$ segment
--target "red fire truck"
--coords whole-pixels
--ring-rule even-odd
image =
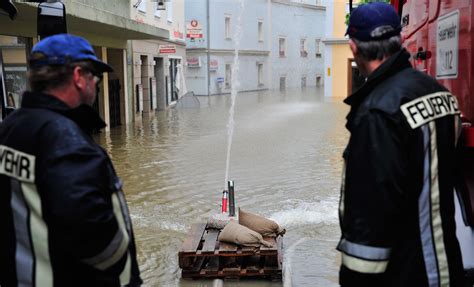
[[[429,74],[450,90],[458,98],[463,120],[463,150],[460,165],[463,176],[457,189],[456,213],[457,227],[457,234],[462,248],[464,266],[471,281],[474,268],[474,7],[471,0],[391,0],[391,3],[399,13],[401,18],[403,42],[405,47],[412,56],[412,65],[418,69]]]

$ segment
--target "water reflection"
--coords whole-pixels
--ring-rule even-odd
[[[285,283],[247,280],[220,283],[212,280],[193,281],[181,280],[177,253],[189,227],[195,222],[204,221],[209,215],[218,211],[225,171],[227,139],[226,125],[231,101],[229,96],[200,97],[201,109],[170,110],[157,113],[156,119],[142,124],[114,129],[108,134],[100,134],[97,139],[110,153],[118,173],[123,178],[134,224],[142,274],[147,286],[337,286],[338,257],[335,248],[339,235],[337,213],[341,167],[341,154],[347,139],[347,134],[343,127],[347,109],[340,99],[324,99],[322,89],[308,88],[303,91],[291,90],[284,92],[260,92],[239,94],[235,110],[235,128],[229,174],[231,179],[235,180],[237,205],[251,212],[275,219],[287,229],[284,241],[284,255]]]

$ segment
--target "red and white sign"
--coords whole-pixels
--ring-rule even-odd
[[[187,57],[187,66],[190,68],[194,68],[201,67],[201,64],[200,57]]]
[[[182,39],[184,38],[184,34],[182,32],[174,30],[173,32],[174,38],[178,39]]]
[[[162,54],[175,54],[176,52],[176,46],[174,45],[159,45],[159,53]]]
[[[197,20],[191,20],[186,26],[186,37],[189,38],[203,38],[202,28],[200,24]]]

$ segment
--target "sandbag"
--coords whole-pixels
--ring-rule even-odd
[[[224,228],[220,233],[218,239],[221,242],[226,242],[236,244],[242,246],[259,247],[263,245],[267,247],[272,247],[273,245],[263,239],[262,235],[252,230],[233,221],[230,221]]]
[[[263,217],[258,215],[243,211],[239,207],[239,224],[240,224],[252,230],[257,232],[263,236],[268,237],[274,237],[281,236],[285,234],[286,230],[282,228],[274,221]]]
[[[209,228],[221,230],[231,221],[239,222],[237,217],[229,217],[228,214],[218,213],[219,214],[214,214],[208,218],[206,228]]]

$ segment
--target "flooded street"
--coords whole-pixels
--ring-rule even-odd
[[[284,282],[252,281],[224,282],[224,286],[337,286],[338,255],[335,249],[339,237],[338,216],[337,212],[342,161],[342,151],[347,141],[348,135],[344,127],[347,108],[340,99],[325,99],[322,95],[324,89],[308,88],[304,90],[269,91],[238,94],[235,109],[235,126],[230,161],[229,179],[235,180],[236,204],[241,208],[273,219],[288,230],[284,238]],[[225,96],[199,97],[202,106],[198,109],[172,109],[158,113],[155,119],[142,125],[116,128],[108,134],[102,133],[97,139],[109,152],[119,175],[123,181],[133,220],[140,264],[145,286],[215,286],[213,280],[199,281],[182,280],[178,264],[178,250],[191,224],[197,222],[205,222],[210,215],[218,212],[225,181],[225,173],[227,146],[227,125],[230,103],[230,95]]]

